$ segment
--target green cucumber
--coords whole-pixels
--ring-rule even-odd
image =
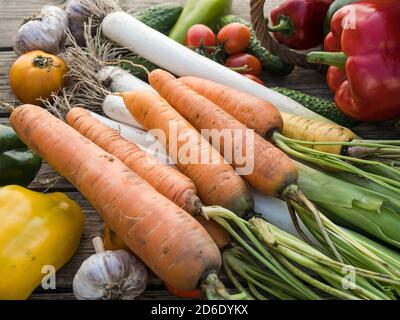
[[[262,46],[261,42],[256,37],[254,29],[252,27],[250,22],[243,18],[235,15],[228,15],[223,17],[219,21],[219,27],[221,28],[231,23],[241,23],[245,25],[250,29],[251,33],[251,38],[250,45],[248,51],[259,59],[267,71],[279,76],[285,76],[291,73],[294,67],[294,66],[285,62],[278,57],[272,54],[266,49]]]
[[[132,63],[122,62],[120,63],[120,67],[125,70],[130,72],[131,74],[144,81],[148,82],[148,76],[146,70],[140,67],[135,66],[132,64],[139,65],[140,65],[147,69],[150,73],[151,72],[156,69],[159,69],[159,66],[158,66],[142,57],[136,54],[129,53],[129,54],[123,57],[124,62],[125,61],[129,61]]]
[[[175,3],[163,3],[161,4],[152,6],[148,8],[134,12],[132,15],[134,17],[148,26],[164,34],[168,34],[169,32],[175,24],[183,10],[183,6],[179,4]]]
[[[279,87],[271,88],[271,89],[288,97],[299,103],[305,107],[340,125],[351,128],[352,127],[359,123],[358,122],[349,118],[337,108],[336,104],[332,101],[321,98],[300,92],[296,90]]]

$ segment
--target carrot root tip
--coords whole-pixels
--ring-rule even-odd
[[[205,296],[206,296],[208,300],[246,300],[251,299],[246,292],[241,292],[237,294],[230,294],[224,285],[220,280],[215,272],[212,272],[207,275],[201,283],[201,287]]]

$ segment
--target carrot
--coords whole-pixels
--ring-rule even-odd
[[[218,247],[218,248],[222,249],[229,245],[231,242],[231,237],[229,233],[215,221],[210,219],[208,221],[205,217],[201,216],[197,216],[196,219],[207,231]]]
[[[137,91],[127,92],[122,94],[125,104],[136,120],[147,130],[156,129],[160,130],[164,133],[165,139],[161,139],[170,156],[177,164],[179,170],[193,181],[197,189],[199,197],[205,205],[218,205],[228,209],[242,216],[252,211],[253,207],[253,201],[251,193],[247,185],[228,163],[224,159],[200,134],[161,97],[155,93],[144,90],[135,90]],[[193,154],[198,155],[195,159],[189,159],[181,152],[190,142],[193,150]],[[175,134],[179,137],[184,137],[187,139],[177,139],[171,138]],[[178,152],[175,152],[171,147],[176,143]],[[207,155],[207,159],[200,158],[201,155]]]
[[[162,163],[141,149],[135,144],[123,138],[115,131],[99,122],[97,119],[93,118],[87,110],[80,108],[73,108],[68,113],[66,117],[66,122],[76,130],[107,152],[113,155],[123,162],[125,165],[151,185],[159,192],[175,203],[190,214],[195,215],[201,214],[201,202],[197,195],[196,187],[191,180],[177,170],[170,166]]]
[[[213,220],[208,220],[202,216],[195,216],[195,218],[204,228],[208,233],[220,250],[226,247],[231,243],[231,238],[229,233],[222,227],[218,223]],[[104,245],[106,250],[112,250],[127,249],[127,247],[114,231],[113,232],[105,223],[104,230],[104,236],[103,234],[104,241]]]
[[[76,130],[107,152],[113,155],[123,162],[125,165],[151,185],[160,193],[175,203],[190,214],[196,216],[201,214],[202,203],[198,197],[196,188],[191,180],[174,168],[166,164],[162,163],[141,149],[135,144],[123,138],[114,130],[106,126],[96,119],[92,117],[88,111],[82,108],[73,108],[68,113],[66,117],[66,122]],[[205,218],[198,216],[197,219],[209,233],[220,249],[230,243],[230,235],[214,221],[210,221],[204,222]],[[115,243],[119,243],[118,238]]]
[[[198,130],[206,129],[210,130],[215,129],[220,131],[225,130],[230,130],[232,145],[226,152],[224,147],[220,149],[225,158],[232,158],[233,162],[232,165],[236,168],[241,167],[243,163],[238,163],[237,159],[228,153],[235,149],[235,141],[238,141],[237,132],[242,132],[241,141],[246,141],[248,136],[247,127],[211,101],[192,90],[169,73],[158,68],[149,74],[149,81],[153,88],[173,106],[176,110]],[[296,166],[286,154],[266,140],[255,133],[252,154],[247,154],[246,157],[253,157],[254,165],[252,172],[244,177],[252,186],[269,195],[281,198],[289,203],[294,202],[309,210],[314,216],[323,234],[325,239],[340,262],[341,258],[322,224],[320,213],[317,209],[305,196],[298,187],[298,172]],[[224,136],[222,136],[219,142],[220,146],[224,146]],[[301,231],[296,223],[296,227],[300,233]],[[242,149],[245,149],[246,145],[242,144]],[[246,150],[243,150],[242,154],[246,154]]]
[[[287,113],[281,112],[280,115],[278,110],[268,102],[245,93],[211,81],[193,77],[183,77],[178,79],[179,81],[217,105],[233,117],[240,121],[248,127],[255,130],[257,133],[268,140],[276,137],[275,132],[281,132],[285,136],[293,139],[314,142],[350,142],[358,137],[350,130],[335,124],[306,119],[302,117]],[[342,145],[308,145],[316,150],[326,152],[337,154],[341,154],[342,150]]]
[[[163,97],[185,118],[199,131],[203,129],[231,130],[233,139],[235,130],[241,132],[242,136],[242,141],[246,141],[247,127],[210,101],[189,88],[167,72],[159,69],[150,73],[149,78],[150,83],[155,90]],[[252,173],[243,177],[252,185],[269,195],[282,197],[288,191],[288,187],[296,183],[298,176],[297,169],[291,160],[281,151],[257,134],[254,137],[254,169]],[[236,163],[236,159],[232,159],[234,167],[240,167],[241,164]],[[225,145],[224,144],[221,137],[221,146]],[[231,155],[223,154],[226,157]]]
[[[271,138],[274,131],[281,131],[283,126],[283,121],[279,111],[274,105],[264,100],[251,95],[220,84],[212,81],[194,77],[182,77],[177,80],[182,83],[214,103],[248,127],[255,130],[258,134],[267,139]]]
[[[12,112],[10,122],[22,141],[43,158],[57,171],[66,178],[81,192],[100,214],[105,221],[134,253],[140,257],[161,279],[179,289],[186,290],[196,289],[203,277],[215,279],[215,273],[221,268],[221,258],[218,248],[204,229],[194,218],[158,192],[128,168],[119,160],[103,150],[69,126],[40,107],[25,104]]]
[[[110,229],[107,224],[104,224],[103,236],[104,248],[107,250],[115,251],[116,250],[124,250],[128,251],[129,249],[118,236],[114,231],[110,230]]]
[[[282,133],[285,136],[293,139],[314,142],[349,142],[357,138],[357,135],[353,133],[350,129],[337,125],[303,118],[292,114],[282,113],[282,116],[284,120],[284,125]],[[336,154],[342,154],[343,145],[311,145],[310,147],[316,150]]]

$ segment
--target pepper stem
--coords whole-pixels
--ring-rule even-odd
[[[341,69],[344,69],[348,58],[343,52],[320,52],[316,51],[314,52],[310,52],[307,56],[307,62],[317,64],[323,64],[337,67]]]
[[[295,25],[290,17],[283,15],[279,15],[278,17],[277,24],[274,26],[268,27],[269,31],[272,32],[279,32],[284,37],[289,37],[293,35],[296,31]]]

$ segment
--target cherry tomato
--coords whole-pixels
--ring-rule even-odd
[[[261,73],[262,69],[262,65],[258,58],[250,54],[244,53],[240,53],[238,54],[232,55],[226,60],[225,65],[226,66],[230,68],[243,68],[247,65],[247,70],[243,70],[243,71],[238,70],[239,73],[242,73],[251,74],[258,77]]]
[[[186,35],[186,46],[193,48],[199,48],[202,44],[207,47],[216,46],[216,37],[214,33],[208,26],[200,24],[199,24],[192,26],[188,31]]]
[[[259,78],[251,74],[244,74],[242,75],[260,84],[265,85],[265,83]]]
[[[248,27],[243,24],[239,23],[231,23],[222,28],[218,33],[217,37],[219,41],[223,46],[226,53],[230,54],[234,54],[242,52],[248,48],[250,44],[251,33]]]
[[[202,296],[201,290],[200,289],[191,291],[186,291],[177,289],[165,283],[165,286],[170,293],[178,297],[186,299],[200,299]]]

